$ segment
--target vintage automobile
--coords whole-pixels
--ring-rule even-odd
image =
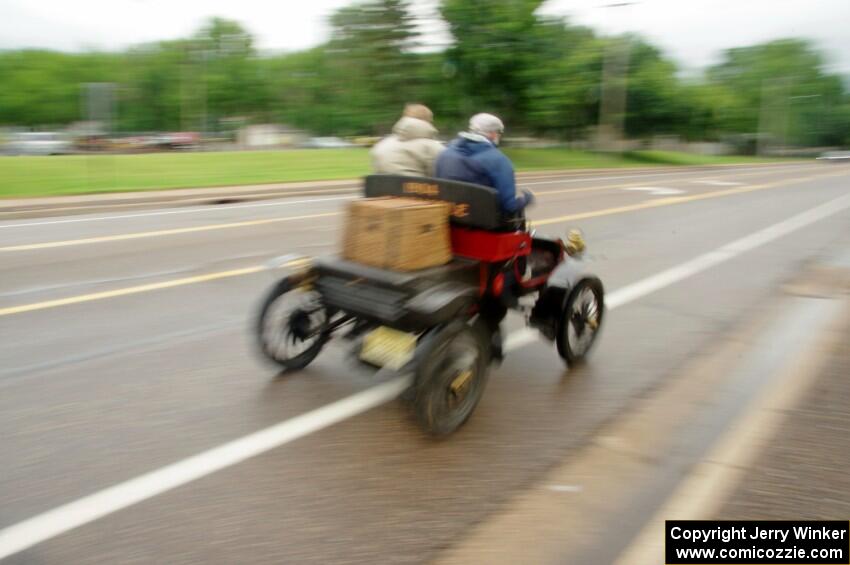
[[[600,329],[605,311],[603,286],[599,278],[588,272],[582,259],[584,244],[579,232],[571,232],[568,240],[540,238],[526,228],[524,220],[504,218],[494,188],[447,180],[390,175],[372,175],[365,178],[364,197],[409,196],[446,201],[452,205],[451,230],[452,260],[446,265],[409,272],[392,271],[349,261],[336,256],[314,258],[287,256],[274,263],[282,276],[263,300],[255,325],[261,352],[285,371],[300,370],[312,362],[331,338],[338,335],[348,340],[359,361],[391,371],[413,375],[412,388],[403,397],[411,400],[419,423],[429,433],[440,437],[454,432],[468,419],[482,396],[490,364],[502,358],[501,323],[508,309],[524,311],[528,325],[539,330],[546,339],[554,342],[561,357],[569,365],[580,363],[589,352]]]

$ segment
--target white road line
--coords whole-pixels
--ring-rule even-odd
[[[571,178],[567,179],[559,179],[542,181],[519,183],[516,185],[520,188],[528,186],[561,183],[592,182],[606,180],[613,180],[630,179],[639,180],[646,177],[661,177],[673,175],[685,175],[694,172],[680,171],[661,173],[649,174],[637,174],[602,177]]]
[[[692,175],[696,173],[705,171],[681,170],[675,171],[655,173],[636,171],[630,174],[604,177],[591,176],[579,178],[569,178],[532,182],[518,183],[518,187],[547,184],[560,183],[571,183],[607,180],[633,179],[638,180],[642,178],[655,177],[664,177],[674,175]],[[779,165],[774,165],[766,167],[730,167],[722,171],[732,173],[755,170],[760,171],[764,170],[767,173],[776,172]],[[807,164],[801,170],[807,170],[811,167]],[[793,170],[797,170],[796,166]]]
[[[556,492],[560,492],[576,493],[584,491],[582,485],[556,485],[549,485],[546,489]]]
[[[796,297],[789,307],[758,341],[770,350],[767,355],[751,355],[729,376],[732,383],[738,378],[745,380],[752,375],[770,376],[763,384],[764,393],[748,400],[720,434],[714,438],[707,450],[652,515],[648,518],[639,532],[617,558],[616,565],[637,565],[663,562],[664,549],[662,532],[665,520],[682,519],[708,519],[716,514],[771,441],[776,441],[776,434],[796,401],[802,396],[821,373],[819,369],[826,363],[822,350],[824,344],[823,331],[836,323],[847,310],[833,300],[816,297]]]
[[[699,184],[703,184],[713,186],[737,186],[743,184],[738,182],[725,181],[713,180],[695,180],[691,183]]]
[[[98,519],[303,437],[360,414],[394,399],[411,384],[411,376],[401,376],[385,382],[348,397],[167,466],[97,492],[0,530],[0,559],[16,553]],[[684,263],[609,293],[605,300],[609,311],[618,308],[809,225],[850,208],[850,195],[844,195],[728,244]],[[534,331],[524,329],[507,336],[505,350],[517,349],[535,340]]]
[[[605,297],[605,304],[610,309],[616,308],[695,275],[725,261],[766,244],[818,221],[838,213],[850,207],[850,195],[846,195],[830,201],[754,233],[734,241],[715,250],[698,256],[691,260],[616,290]]]
[[[350,195],[334,196],[322,198],[295,200],[287,200],[246,204],[213,205],[175,210],[165,210],[107,216],[85,217],[57,220],[49,220],[33,222],[2,224],[0,229],[75,223],[155,216],[196,213],[211,212],[225,212],[230,210],[239,209],[292,205],[353,199],[360,196],[356,194]]]
[[[622,190],[635,191],[642,191],[650,193],[652,195],[673,195],[682,194],[686,191],[679,189],[663,187],[641,186],[637,186],[635,187],[628,187],[622,188]]]

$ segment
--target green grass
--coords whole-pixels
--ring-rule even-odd
[[[329,149],[322,150],[186,153],[163,153],[132,155],[57,156],[53,157],[0,157],[0,197],[20,197],[127,191],[156,190],[192,187],[225,186],[282,182],[355,178],[368,173],[370,165],[367,149]],[[621,156],[560,149],[507,149],[506,153],[510,156],[518,170],[586,168],[659,165],[689,165],[719,163],[754,162],[753,158],[729,157],[712,157],[662,152],[638,152]]]
[[[651,165],[688,165],[692,166],[699,165],[724,164],[742,164],[760,162],[777,162],[791,159],[764,158],[745,156],[715,156],[673,152],[665,151],[639,151],[626,154],[625,158],[635,163],[639,163]]]
[[[0,157],[0,196],[32,196],[89,193],[253,184],[294,181],[351,178],[367,173],[369,166],[368,151],[363,149],[236,152],[158,153],[131,155],[87,155],[40,157]]]
[[[678,165],[740,164],[780,160],[741,156],[714,156],[662,151],[638,151],[626,153],[621,155],[557,149],[506,149],[506,153],[510,156],[518,170],[563,169],[577,168],[622,167]]]
[[[535,149],[516,149],[506,148],[505,152],[512,160],[517,170],[524,171],[546,169],[600,168],[632,166],[636,164],[616,154],[609,154],[570,150],[557,148]]]

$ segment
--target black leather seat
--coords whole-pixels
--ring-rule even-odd
[[[513,231],[523,228],[524,221],[522,217],[507,217],[502,213],[497,191],[493,188],[464,182],[426,177],[380,174],[365,176],[364,189],[364,196],[368,198],[386,196],[405,196],[445,201],[454,205],[451,221],[454,225],[491,231]]]

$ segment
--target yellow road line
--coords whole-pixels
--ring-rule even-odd
[[[338,215],[338,212],[307,215],[244,221],[220,224],[214,224],[201,226],[142,232],[68,240],[0,247],[0,252],[7,252],[33,250],[99,243],[129,240],[170,235],[193,233],[216,230],[254,226],[291,221],[329,217]]]
[[[211,273],[203,275],[95,293],[4,308],[0,308],[0,317],[15,314],[86,302],[175,287],[256,273],[266,270],[265,266],[253,266],[241,269]],[[843,171],[808,177],[790,179],[773,183],[724,190],[689,196],[646,201],[638,204],[611,208],[539,220],[531,222],[536,226],[558,223],[575,220],[611,215],[645,209],[673,205],[755,191],[768,189],[813,179],[847,174]],[[264,223],[296,219],[296,217],[258,221]],[[338,215],[335,213],[329,213],[315,216]],[[310,217],[304,215],[301,219]]]
[[[5,308],[0,309],[0,316],[3,316],[86,302],[169,288],[251,274],[265,270],[264,266],[253,266],[247,268],[225,271],[155,283],[124,288],[114,290],[81,295]]]

